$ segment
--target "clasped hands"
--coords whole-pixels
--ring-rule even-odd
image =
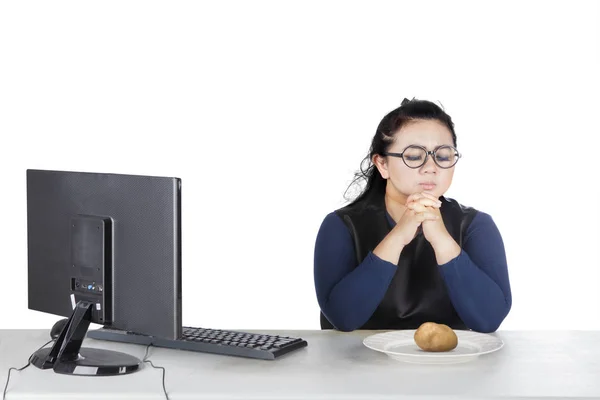
[[[412,209],[415,219],[421,223],[423,234],[426,240],[434,246],[439,243],[447,241],[450,236],[444,224],[440,211],[441,201],[430,192],[424,191],[425,192],[415,193],[408,197],[406,202],[407,212]]]

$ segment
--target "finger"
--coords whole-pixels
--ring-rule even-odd
[[[423,197],[412,202],[408,203],[408,205],[413,204],[420,204],[426,206],[439,208],[441,206],[441,202],[439,201],[430,199],[430,198]]]
[[[435,220],[439,219],[439,216],[435,214],[428,212],[423,212],[415,214],[415,218],[420,222],[423,222],[427,220]]]
[[[432,222],[437,220],[438,219],[436,216],[432,216],[428,217],[421,214],[419,214],[419,215],[415,217],[416,221],[421,224],[427,222],[427,221],[431,221]]]
[[[416,212],[422,212],[429,211],[431,207],[428,207],[418,202],[413,202],[407,205],[407,207],[408,209],[413,210]]]
[[[414,210],[413,210],[410,209],[406,211],[407,215],[412,218],[415,219],[418,214],[418,212]]]
[[[436,204],[432,205],[427,205],[423,204],[420,202],[412,202],[406,206],[408,210],[413,210],[417,212],[422,212],[426,211],[431,212],[437,214],[440,212],[441,206]]]
[[[420,194],[422,193],[413,193],[407,197],[406,204],[407,204],[418,199],[423,197],[424,196]]]
[[[438,197],[436,197],[433,193],[425,191],[420,193],[422,194],[421,195],[428,198],[433,200],[441,204],[441,202]]]
[[[408,196],[406,203],[407,204],[411,202],[416,201],[423,199],[427,199],[431,200],[440,205],[441,205],[441,202],[436,196],[429,192],[418,192],[412,194]]]

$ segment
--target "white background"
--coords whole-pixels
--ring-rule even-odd
[[[464,153],[448,196],[492,215],[504,238],[513,293],[513,308],[500,329],[600,329],[598,197],[600,90],[600,1],[399,2],[241,2],[135,2],[122,0],[97,2],[65,1],[4,1],[0,3],[0,133],[1,137],[0,328],[48,328],[59,318],[27,309],[26,168],[175,176],[183,179],[183,324],[219,328],[256,329],[279,328],[319,329],[318,309],[313,282],[313,251],[317,231],[325,215],[344,204],[343,193],[367,151],[379,120],[405,97],[428,99],[442,105],[455,121],[459,150]]]

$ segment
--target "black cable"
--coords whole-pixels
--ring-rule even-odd
[[[23,370],[28,367],[31,363],[29,360],[28,363],[24,366],[20,368],[10,367],[8,371],[8,374],[6,384],[3,393],[3,400],[5,400],[7,390],[10,378],[11,371],[14,370],[19,372]],[[47,342],[39,348],[36,352],[40,350],[50,343],[54,341],[54,339],[51,339],[51,340]]]
[[[162,384],[164,393],[167,400],[170,400],[167,393],[165,385],[165,377],[166,371],[164,367],[159,366],[155,366],[151,361],[147,359],[149,349],[152,344],[151,342],[146,348],[146,351],[142,361],[145,363],[149,363],[153,368],[158,369],[162,369]],[[31,363],[29,360],[26,365],[20,368],[10,367],[8,373],[7,379],[3,393],[3,400],[5,400],[11,372],[13,370],[20,372],[21,371],[28,367]],[[39,348],[36,352],[40,350],[50,343],[54,341],[54,339],[51,339]]]
[[[146,348],[146,351],[142,361],[145,363],[149,363],[153,368],[158,369],[162,369],[162,384],[164,393],[167,400],[169,400],[169,399],[165,386],[165,374],[166,372],[164,367],[159,366],[155,366],[151,361],[147,359],[149,348],[154,344],[150,343]]]

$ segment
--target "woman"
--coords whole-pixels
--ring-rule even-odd
[[[510,311],[512,301],[504,245],[500,234],[490,215],[443,196],[450,186],[459,155],[452,119],[440,107],[428,101],[405,99],[400,107],[387,114],[380,123],[373,138],[370,153],[365,160],[370,166],[356,177],[367,179],[364,191],[350,204],[327,215],[318,232],[315,249],[314,269],[316,294],[321,310],[321,328],[348,331],[359,329],[415,329],[427,321],[446,324],[454,329],[469,329],[481,332],[494,332]]]

